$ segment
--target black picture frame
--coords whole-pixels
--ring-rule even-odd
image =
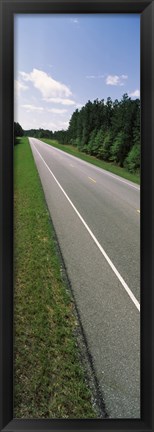
[[[0,252],[0,306],[1,310],[0,317],[0,430],[9,432],[18,431],[66,431],[85,431],[106,430],[127,431],[154,431],[154,339],[153,335],[154,323],[154,299],[153,292],[154,272],[152,266],[154,259],[154,232],[153,213],[154,198],[153,194],[154,188],[154,151],[152,145],[154,141],[154,0],[99,0],[95,2],[90,0],[54,0],[25,0],[0,0],[0,95],[0,176],[0,229],[1,233]],[[69,420],[60,419],[48,420],[33,419],[31,420],[13,419],[13,62],[14,58],[13,41],[13,18],[16,13],[26,14],[43,13],[139,13],[141,17],[141,138],[142,146],[141,193],[141,343],[141,420],[125,419]]]

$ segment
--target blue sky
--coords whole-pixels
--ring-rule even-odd
[[[14,77],[15,81],[15,121],[19,122],[24,129],[39,128],[54,130],[67,129],[71,115],[75,109],[79,109],[89,100],[102,99],[106,100],[109,96],[114,100],[120,100],[123,94],[128,93],[133,99],[140,96],[140,15],[113,15],[109,14],[89,15],[26,15],[15,15]]]

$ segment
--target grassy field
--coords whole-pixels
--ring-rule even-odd
[[[92,403],[91,393],[87,386],[83,368],[80,361],[75,335],[75,330],[78,325],[71,296],[62,279],[61,275],[59,258],[56,249],[55,239],[52,225],[46,205],[42,188],[27,138],[21,138],[14,150],[14,417],[19,418],[97,418]]]
[[[118,166],[111,162],[106,162],[102,160],[100,160],[93,156],[88,155],[80,151],[75,147],[70,145],[64,145],[60,144],[56,141],[48,139],[42,138],[41,137],[41,141],[43,141],[70,154],[97,166],[108,171],[120,176],[135,183],[140,184],[140,178],[139,174],[133,174],[129,172],[124,168]]]

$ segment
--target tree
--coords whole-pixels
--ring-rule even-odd
[[[93,146],[93,150],[92,150],[94,155],[97,156],[101,155],[100,154],[100,149],[104,148],[103,147],[104,139],[104,130],[102,129],[100,129],[97,133],[95,137],[95,138]]]
[[[98,152],[98,157],[104,160],[108,160],[110,159],[111,151],[112,140],[112,136],[110,131],[107,131],[105,135],[103,131],[102,137],[102,141],[101,139],[100,146]]]
[[[74,145],[75,140],[77,137],[77,125],[79,112],[77,108],[72,115],[72,116],[69,123],[68,134],[68,139],[70,143]]]
[[[93,122],[93,118],[92,107],[93,105],[91,101],[88,101],[84,108],[84,110],[82,110],[83,120],[82,136],[82,140],[80,144],[81,151],[84,148],[85,151],[85,146],[87,146],[90,138],[90,135],[91,133],[94,128]]]
[[[136,144],[135,144],[130,151],[125,161],[124,165],[129,171],[133,173],[137,171],[139,171],[140,165],[140,146]]]
[[[105,128],[108,129],[110,128],[111,124],[111,120],[113,111],[112,106],[112,100],[109,96],[107,99],[107,100],[105,108],[106,108],[105,111],[106,112],[105,117]]]
[[[92,155],[95,154],[94,147],[95,149],[95,139],[97,134],[97,130],[95,129],[91,132],[89,141],[87,147],[86,145],[86,150],[88,154]]]
[[[134,122],[133,133],[133,144],[135,145],[137,145],[135,144],[140,145],[140,102],[138,98],[135,102],[136,109]]]
[[[125,134],[123,130],[121,130],[118,134],[114,141],[112,146],[111,147],[111,160],[117,163],[121,166],[123,166],[123,164],[125,157]]]
[[[53,132],[48,130],[40,129],[33,129],[29,131],[25,131],[25,135],[43,138],[49,138],[57,140],[62,144],[71,144],[80,150],[107,161],[112,160],[121,166],[126,166],[130,169],[138,169],[140,162],[140,103],[139,99],[133,100],[125,93],[120,101],[117,100],[113,101],[109,96],[105,104],[103,99],[99,100],[97,99],[92,102],[89,100],[80,110],[76,109],[73,113],[70,119],[68,130],[61,130]]]
[[[112,113],[111,126],[113,140],[115,139],[117,135],[120,131],[122,127],[122,111],[121,102],[120,102],[116,99],[113,104],[113,109]]]
[[[24,134],[24,132],[21,126],[18,122],[14,122],[14,144],[17,144],[17,142],[18,144],[17,137],[22,137]]]

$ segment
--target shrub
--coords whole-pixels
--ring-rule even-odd
[[[140,146],[138,145],[134,145],[130,151],[126,159],[125,160],[124,166],[131,172],[133,173],[139,170],[140,166]]]

